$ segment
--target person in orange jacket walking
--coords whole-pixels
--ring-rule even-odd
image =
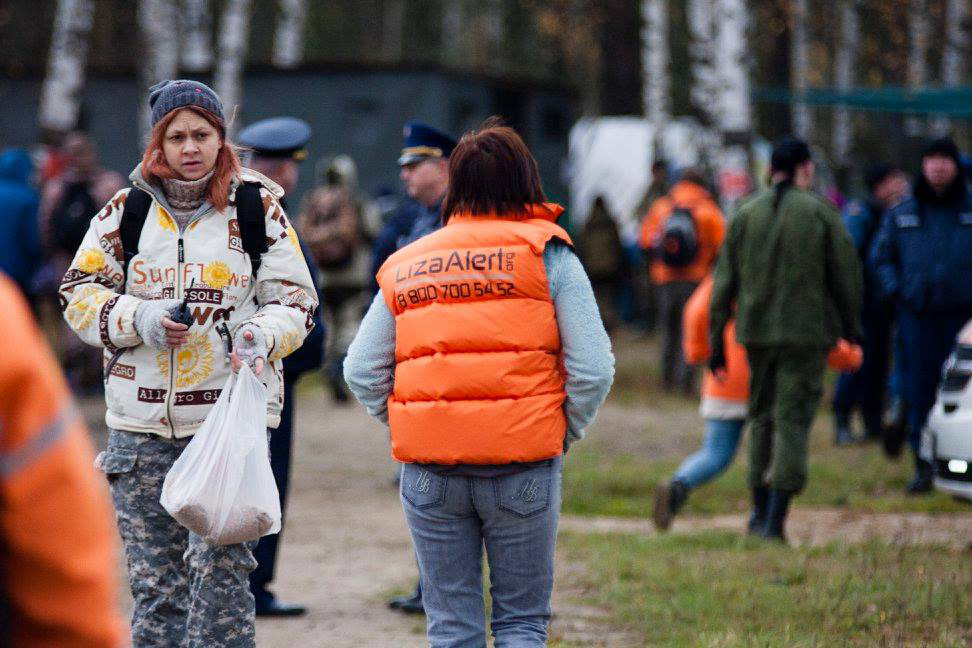
[[[714,479],[728,468],[736,454],[748,413],[750,371],[745,349],[735,338],[735,321],[730,321],[725,328],[724,336],[726,369],[719,377],[707,370],[703,382],[700,412],[706,423],[706,432],[702,447],[683,461],[669,481],[661,483],[656,489],[652,516],[655,526],[662,531],[669,528],[674,517],[684,504],[690,491]],[[705,364],[709,358],[709,310],[713,289],[713,280],[711,274],[699,286],[685,306],[683,321],[683,351],[686,362],[695,365]],[[841,339],[828,356],[828,364],[834,369],[841,371],[855,371],[860,367],[862,356],[861,348]],[[756,532],[756,520],[750,519],[749,532]]]
[[[664,388],[669,391],[678,389],[688,394],[693,388],[694,373],[682,356],[681,341],[683,308],[698,285],[710,272],[725,235],[724,216],[710,194],[700,173],[693,169],[684,169],[680,179],[667,194],[653,203],[642,223],[639,242],[650,258],[650,272],[658,297],[658,315],[662,336],[662,359]]]
[[[124,645],[124,629],[118,607],[119,582],[117,549],[108,494],[92,464],[94,455],[84,426],[73,407],[66,383],[13,281],[0,274],[0,304],[5,315],[6,348],[0,367],[0,540],[5,550],[0,554],[0,644],[14,648],[114,648]]]

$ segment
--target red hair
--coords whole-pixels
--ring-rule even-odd
[[[241,172],[241,164],[232,144],[226,138],[225,126],[221,120],[207,110],[194,106],[186,106],[183,110],[190,110],[203,118],[216,129],[223,143],[217,157],[207,191],[207,201],[221,212],[228,206],[230,186],[234,175]],[[173,110],[165,116],[153,127],[148,144],[142,159],[142,175],[149,183],[165,178],[169,179],[178,177],[166,161],[163,149],[163,142],[166,130],[180,110]]]

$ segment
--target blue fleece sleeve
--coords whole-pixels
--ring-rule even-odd
[[[592,422],[610,390],[614,375],[614,359],[609,338],[603,326],[590,282],[578,257],[568,246],[558,241],[552,241],[545,247],[544,256],[550,293],[554,303],[561,342],[564,366],[566,370],[566,401],[564,406],[568,427],[565,449],[574,441],[584,437],[585,430]]]
[[[348,350],[344,363],[344,378],[351,391],[364,406],[369,414],[388,424],[387,401],[394,387],[395,353],[396,332],[394,318],[387,306],[380,291],[374,298],[360,325],[357,333]]]

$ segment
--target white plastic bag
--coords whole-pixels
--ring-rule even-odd
[[[266,389],[245,363],[238,374],[229,377],[216,403],[193,438],[165,477],[160,503],[182,525],[199,535],[209,544],[215,546],[251,541],[280,530],[281,518],[279,496],[270,466],[266,426]]]

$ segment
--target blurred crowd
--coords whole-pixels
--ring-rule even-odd
[[[834,440],[838,445],[873,439],[882,442],[888,454],[897,457],[905,440],[914,447],[931,404],[942,361],[968,317],[962,269],[946,267],[953,257],[938,248],[958,245],[967,226],[966,189],[970,164],[949,139],[931,141],[920,160],[874,161],[862,169],[863,193],[850,199],[831,187],[817,189],[840,213],[863,268],[863,306],[860,313],[863,363],[859,371],[841,373],[833,394]],[[605,326],[612,333],[622,325],[658,334],[662,388],[688,395],[696,390],[697,373],[682,345],[686,304],[712,273],[733,214],[724,214],[710,178],[696,167],[671,169],[663,159],[652,164],[649,185],[636,210],[640,224],[635,241],[625,236],[605,197],[597,196],[575,238],[576,248],[590,277]],[[318,160],[314,167],[314,186],[288,209],[316,268],[320,301],[327,330],[325,373],[335,403],[349,400],[341,372],[344,355],[377,288],[373,276],[390,252],[438,227],[438,206],[445,191],[445,169],[426,165],[400,164],[406,195],[384,186],[369,194],[361,189],[354,159],[341,153]],[[0,201],[6,216],[0,223],[0,266],[19,286],[47,330],[74,392],[98,392],[101,384],[101,352],[65,332],[57,296],[58,285],[94,213],[127,183],[122,176],[100,165],[96,143],[84,132],[68,133],[59,144],[34,150],[8,149],[0,153]],[[926,227],[906,225],[909,217],[921,224],[928,210],[955,211],[951,224],[919,237]],[[931,473],[919,459],[912,491],[928,490]],[[915,353],[933,342],[937,353]]]
[[[942,138],[927,142],[918,160],[873,161],[861,169],[862,193],[850,198],[811,175],[807,189],[840,216],[842,234],[850,237],[860,268],[862,288],[859,326],[845,326],[843,343],[861,348],[861,363],[839,373],[832,399],[835,445],[877,440],[889,457],[897,457],[906,442],[913,450],[916,474],[906,490],[913,495],[932,490],[933,466],[918,454],[919,438],[935,399],[943,368],[962,326],[972,318],[969,265],[972,206],[968,193],[972,158],[962,155],[953,140]],[[712,277],[720,254],[725,254],[727,231],[738,213],[758,200],[759,191],[739,201],[729,213],[723,213],[711,179],[695,168],[670,169],[663,159],[652,164],[650,184],[637,209],[638,239],[625,241],[619,215],[610,213],[605,197],[596,197],[578,236],[577,249],[589,273],[609,332],[625,321],[636,329],[658,333],[662,388],[686,394],[694,392],[698,365],[708,362],[708,349],[699,350],[708,335],[695,329],[708,325]],[[703,416],[714,400],[723,408],[707,431],[707,451],[687,461],[695,465],[668,483],[658,497],[664,501],[660,521],[666,527],[691,488],[721,471],[734,455],[745,416],[750,378],[747,366],[735,393],[709,379],[703,387]],[[805,317],[800,329],[811,330],[825,313],[772,313],[772,287],[761,303],[760,319]],[[769,239],[761,242],[768,254],[786,257],[785,244]],[[833,257],[825,272],[857,273],[854,268]],[[782,292],[786,271],[763,264],[762,271],[773,276]],[[804,243],[811,249],[809,214],[804,218]],[[800,264],[805,252],[785,261]],[[771,171],[770,188],[780,184]],[[802,286],[792,286],[794,293],[807,292]]]

